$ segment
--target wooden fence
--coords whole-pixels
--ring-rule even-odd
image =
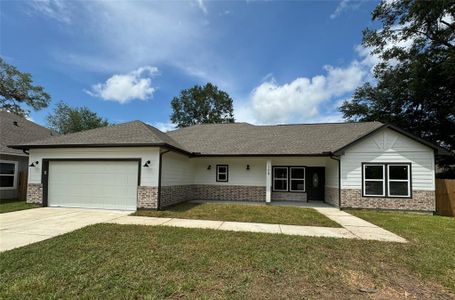
[[[19,179],[17,189],[17,199],[23,201],[27,200],[26,199],[27,187],[27,182],[28,176],[27,172],[19,172]]]
[[[447,216],[455,216],[455,179],[436,179],[436,213],[440,215]]]

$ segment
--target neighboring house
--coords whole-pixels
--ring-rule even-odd
[[[16,199],[18,196],[18,188],[20,184],[19,173],[26,173],[28,169],[28,154],[23,151],[6,146],[8,145],[22,143],[29,143],[36,140],[50,137],[54,132],[17,115],[4,111],[0,111],[0,199]]]
[[[435,210],[435,153],[441,149],[395,127],[377,122],[259,126],[243,123],[198,125],[165,133],[140,121],[132,122],[56,137],[30,143],[16,144],[14,148],[30,150],[30,161],[37,161],[35,167],[30,168],[27,200],[49,206],[85,207],[134,210],[138,208],[159,209],[173,204],[190,200],[218,200],[267,202],[280,201],[324,201],[336,207],[374,208],[425,211],[431,212]]]

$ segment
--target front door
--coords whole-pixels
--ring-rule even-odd
[[[306,167],[306,182],[307,200],[313,200],[324,201],[325,176],[325,167]]]

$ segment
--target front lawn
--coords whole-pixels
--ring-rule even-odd
[[[285,299],[320,298],[353,299],[375,298],[386,299],[409,298],[428,299],[452,299],[455,295],[455,222],[453,218],[412,214],[354,211],[355,214],[405,237],[410,242],[406,244],[344,239],[290,236],[274,234],[235,232],[153,226],[99,224],[48,240],[0,254],[0,299],[116,298],[155,299],[159,298],[188,299],[198,298],[213,299]]]
[[[216,204],[182,203],[166,208],[162,211],[146,210],[139,210],[132,215],[140,216],[163,217],[225,221],[252,222],[263,223],[284,224],[314,226],[340,227],[339,224],[327,218],[315,210],[310,208],[270,206],[260,205],[224,204]]]
[[[35,204],[27,203],[24,201],[16,200],[18,199],[5,200],[1,199],[3,200],[0,200],[0,213],[3,213],[17,211],[22,210],[39,207],[39,205]]]

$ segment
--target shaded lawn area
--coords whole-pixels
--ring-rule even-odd
[[[395,232],[409,240],[408,244],[342,239],[302,237],[257,233],[227,232],[211,230],[145,226],[99,224],[48,240],[0,254],[0,298],[10,299],[49,298],[144,298],[149,299],[166,298],[223,298],[228,299],[263,298],[327,298],[346,299],[371,297],[384,299],[397,298],[413,298],[450,299],[455,297],[455,222],[453,218],[412,214],[354,211],[355,214]],[[372,293],[361,292],[360,288]]]
[[[149,210],[139,210],[132,214],[138,216],[163,217],[225,221],[250,222],[263,223],[282,224],[331,227],[341,227],[339,224],[329,219],[315,210],[310,208],[272,206],[260,205],[220,204],[181,203],[167,208],[161,211]]]
[[[3,213],[16,211],[28,209],[33,208],[40,207],[40,205],[36,204],[27,203],[23,200],[11,199],[5,200],[1,199],[3,200],[0,200],[0,213]]]

